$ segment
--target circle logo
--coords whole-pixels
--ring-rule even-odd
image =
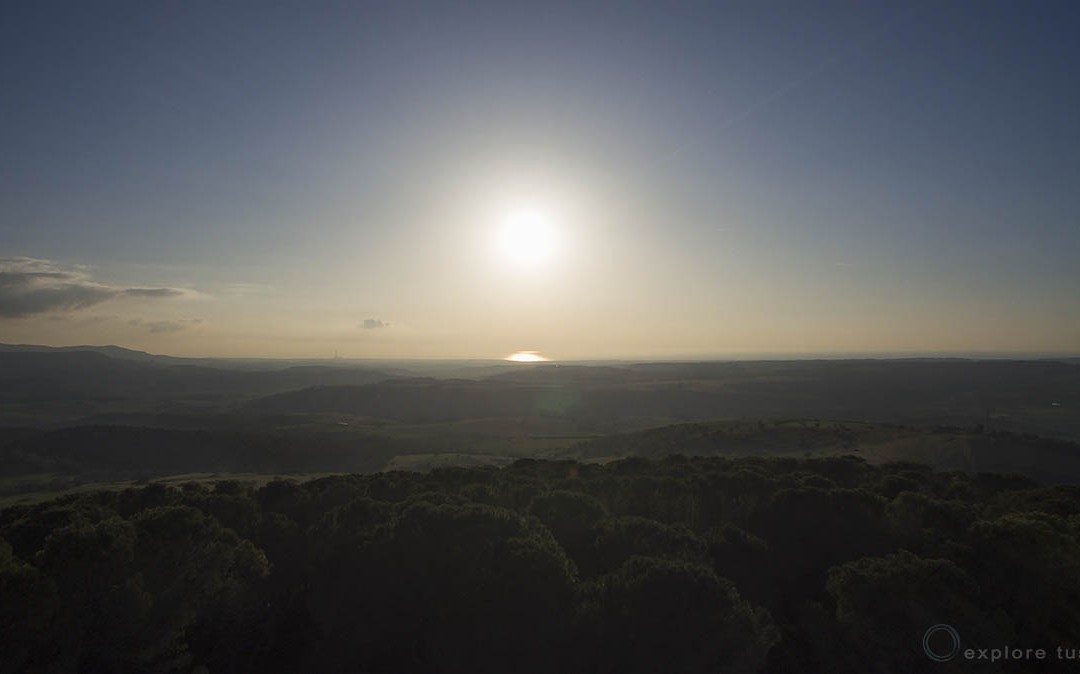
[[[947,662],[954,658],[960,650],[961,647],[959,634],[953,627],[947,624],[938,624],[931,627],[925,632],[922,643],[925,654],[931,659],[938,662]],[[945,633],[952,644],[944,648],[944,644],[938,643],[935,648],[931,646],[931,638],[940,633]]]

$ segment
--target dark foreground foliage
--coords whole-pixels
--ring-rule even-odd
[[[874,467],[852,457],[813,460],[688,458],[675,456],[662,460],[628,459],[604,465],[524,460],[510,466],[335,477],[305,483],[275,482],[259,489],[237,482],[96,492],[0,511],[0,671],[9,672],[558,672],[927,672],[921,637],[930,625],[949,622],[961,632],[966,645],[1068,646],[1080,632],[1080,489],[1042,486],[1021,478],[934,472],[912,463]],[[975,663],[960,659],[949,664],[948,671],[1053,671],[1057,663]]]

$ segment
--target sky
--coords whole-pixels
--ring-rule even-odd
[[[1080,354],[1080,4],[1073,2],[405,2],[5,3],[0,14],[0,343],[108,344],[180,356],[402,358],[498,358],[525,350],[556,360],[729,358],[755,354]]]

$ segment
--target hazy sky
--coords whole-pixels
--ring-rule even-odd
[[[756,353],[1080,351],[1080,2],[799,2],[587,2],[5,3],[0,20],[0,341],[55,344],[107,343],[177,355],[345,357],[495,357],[531,349],[553,358],[682,358]],[[519,249],[505,249],[505,228],[523,213],[540,224]]]

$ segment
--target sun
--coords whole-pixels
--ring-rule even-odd
[[[549,218],[536,210],[520,210],[508,214],[503,222],[500,234],[500,246],[503,253],[508,259],[517,264],[527,266],[538,264],[550,258],[554,250],[556,242],[555,231]]]

